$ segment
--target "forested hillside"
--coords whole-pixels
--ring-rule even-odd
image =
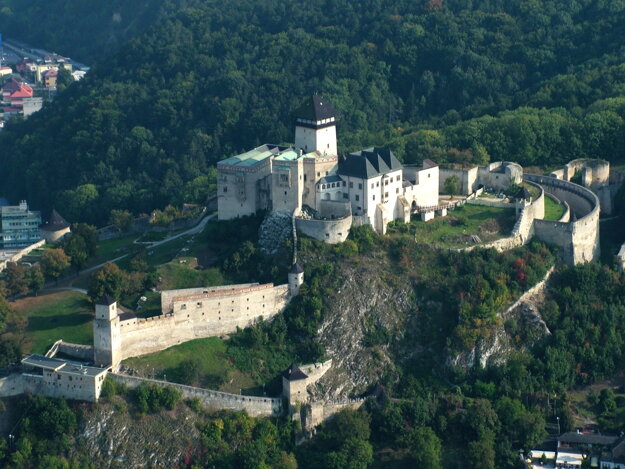
[[[382,1],[325,1],[295,2],[234,0],[223,3],[189,1],[169,17],[177,2],[144,2],[136,9],[136,25],[156,24],[95,65],[92,73],[27,122],[13,124],[0,134],[3,170],[0,176],[0,189],[9,199],[27,198],[31,205],[45,210],[55,205],[68,219],[102,223],[112,208],[127,208],[138,214],[171,203],[201,201],[208,191],[216,161],[262,142],[292,142],[291,114],[301,100],[314,91],[322,92],[342,112],[339,133],[340,152],[371,145],[390,145],[405,162],[418,162],[426,156],[441,161],[516,160],[523,164],[555,165],[582,156],[619,160],[625,151],[625,46],[624,42],[625,2],[552,0],[547,2],[474,0]],[[138,2],[118,2],[78,19],[85,2],[62,1],[68,15],[58,18],[54,35],[26,28],[22,38],[59,48],[80,42],[85,57],[99,57],[109,16]],[[5,0],[1,23],[10,32],[36,11],[43,17],[60,2],[38,4],[24,10]],[[85,41],[71,40],[84,23],[92,24]],[[127,27],[128,35],[143,28]]]

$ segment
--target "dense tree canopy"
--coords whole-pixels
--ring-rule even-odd
[[[32,205],[46,210],[55,205],[69,220],[105,224],[112,209],[145,212],[173,203],[202,201],[208,193],[216,161],[263,142],[292,142],[291,114],[301,100],[314,91],[323,92],[340,111],[339,141],[341,152],[375,144],[390,145],[404,161],[417,163],[427,156],[442,161],[483,163],[491,160],[515,160],[523,164],[555,165],[579,156],[620,159],[625,149],[624,50],[617,26],[625,22],[625,6],[620,2],[554,0],[543,2],[477,0],[362,2],[312,0],[303,9],[298,2],[236,0],[225,4],[195,0],[114,2],[88,12],[85,1],[65,0],[63,18],[46,14],[59,5],[38,3],[23,10],[12,0],[0,1],[0,26],[9,32],[21,30],[21,38],[58,49],[80,42],[86,57],[98,57],[86,79],[62,92],[57,101],[25,122],[13,125],[0,134],[1,148],[9,148],[0,179],[6,197],[28,199]],[[106,42],[145,30],[110,56],[99,54]],[[55,28],[21,27],[33,15],[54,20]],[[73,41],[77,23],[92,25],[84,34],[91,41]],[[109,31],[121,17],[119,37]]]

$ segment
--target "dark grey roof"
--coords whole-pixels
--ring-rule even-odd
[[[49,231],[56,231],[68,228],[70,225],[57,211],[53,209],[51,216],[48,222],[41,227],[42,230]]]
[[[296,262],[292,265],[292,266],[289,272],[289,273],[293,273],[297,274],[305,272],[304,271],[300,264]]]
[[[425,159],[423,162],[423,167],[426,168],[431,168],[436,167],[439,165],[430,159]]]
[[[46,369],[55,371],[65,366],[65,362],[61,360],[53,358],[49,358],[42,355],[37,354],[33,354],[20,361],[25,365]]]
[[[50,358],[37,354],[33,354],[22,360],[22,364],[52,371],[77,375],[81,375],[96,376],[106,371],[105,369],[91,366],[87,366],[81,363],[72,361],[54,358]]]
[[[317,129],[333,125],[336,125],[338,113],[334,107],[325,99],[319,94],[313,94],[311,98],[309,98],[294,112],[295,122],[298,125]],[[316,124],[321,120],[334,118],[333,122],[327,122],[323,124]]]
[[[389,148],[371,148],[346,155],[339,160],[339,175],[357,177],[363,179],[367,179],[393,171],[402,169],[402,165]]]
[[[110,295],[109,294],[105,294],[98,300],[97,304],[109,306],[116,302],[116,299]]]
[[[283,374],[284,378],[285,378],[289,381],[293,381],[297,380],[306,379],[308,376],[305,374],[303,372],[298,366],[293,363]]]
[[[573,444],[585,444],[609,446],[618,440],[617,436],[604,435],[598,434],[589,434],[573,432],[569,432],[562,434],[559,438],[560,443]]]
[[[320,183],[329,183],[338,182],[342,181],[342,178],[340,176],[336,175],[330,175],[328,176],[323,177],[318,181],[318,185]]]

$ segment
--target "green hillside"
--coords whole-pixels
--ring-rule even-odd
[[[127,28],[128,36],[147,28],[110,56],[93,52],[112,49],[102,47],[107,15],[134,2],[117,2],[79,17],[85,2],[64,1],[67,15],[57,20],[53,35],[36,36],[34,28],[23,28],[22,38],[72,53],[71,44],[95,49],[83,55],[99,59],[86,79],[70,87],[51,105],[25,122],[11,124],[0,135],[3,165],[0,186],[9,199],[27,198],[32,205],[45,210],[55,206],[70,220],[104,223],[111,208],[127,208],[138,213],[171,203],[202,201],[215,177],[212,168],[218,160],[263,142],[292,141],[291,113],[308,94],[319,90],[342,112],[339,133],[340,152],[371,145],[389,145],[405,162],[418,162],[426,156],[442,161],[516,160],[523,164],[556,165],[577,156],[600,157],[614,161],[622,157],[625,147],[625,52],[620,25],[625,23],[625,6],[619,2],[569,1],[532,2],[520,1],[330,2],[315,0],[306,3],[273,1],[181,2],[178,10],[175,2],[144,2],[122,18],[135,18],[143,27]],[[23,24],[23,18],[46,17],[51,6],[39,3],[23,9],[5,0],[0,24],[8,33]],[[87,24],[91,24],[82,41],[72,39]]]

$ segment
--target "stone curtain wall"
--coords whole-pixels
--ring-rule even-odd
[[[536,236],[542,241],[559,246],[563,251],[564,261],[569,264],[594,261],[598,259],[600,253],[599,246],[599,217],[600,205],[597,196],[590,190],[573,183],[549,177],[530,175],[525,175],[526,179],[541,185],[547,193],[554,195],[558,199],[567,203],[572,213],[577,216],[577,220],[566,223],[553,221],[536,220],[534,228]]]
[[[477,187],[478,167],[476,166],[467,170],[459,169],[449,169],[439,168],[439,193],[444,194],[445,192],[445,183],[448,178],[452,176],[457,176],[460,183],[459,195],[467,195],[473,192]]]
[[[21,374],[12,374],[0,379],[0,397],[8,397],[18,395],[24,393],[24,382]]]
[[[28,254],[32,251],[36,249],[45,244],[45,238],[39,241],[24,248],[16,253],[8,259],[4,260],[5,261],[0,262],[0,273],[4,270],[9,262],[16,262],[20,260],[24,256]]]
[[[231,286],[214,292],[169,297],[163,299],[164,304],[171,302],[174,312],[144,319],[136,318],[121,321],[119,326],[121,339],[121,359],[152,353],[194,339],[221,335],[234,332],[238,327],[243,328],[248,326],[258,319],[269,319],[282,311],[289,301],[288,285],[273,286],[271,283],[264,285],[245,285],[241,288],[235,289]],[[181,291],[174,291],[179,295]],[[173,292],[167,292],[168,296]]]
[[[362,406],[366,399],[354,399],[345,401],[315,402],[310,405],[311,422],[305,421],[305,427],[308,428],[315,427],[322,423],[326,420],[330,418],[335,414],[344,409],[356,410]]]
[[[144,383],[163,387],[170,386],[180,391],[185,399],[199,398],[203,405],[210,409],[223,409],[237,411],[244,410],[251,416],[259,417],[260,416],[280,416],[283,410],[281,398],[258,397],[238,395],[162,381],[111,373],[109,375],[117,382],[125,385],[131,388],[135,388]]]
[[[61,341],[58,345],[57,353],[61,353],[65,355],[83,360],[89,362],[94,362],[94,350],[93,346],[89,346],[77,344],[69,343]]]

